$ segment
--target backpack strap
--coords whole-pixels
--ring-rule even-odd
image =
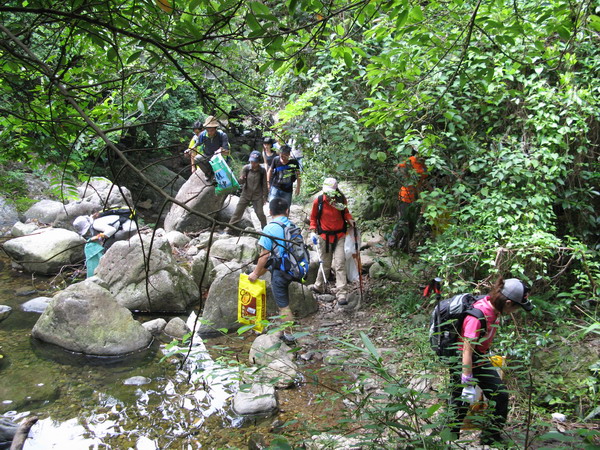
[[[487,331],[487,321],[484,314],[480,309],[476,308],[473,307],[465,312],[465,314],[472,316],[479,319],[481,325],[480,334],[483,332],[484,336]],[[480,337],[479,335],[478,338]]]
[[[323,210],[324,199],[324,195],[322,194],[318,196],[318,204],[316,221],[317,229],[317,234],[324,234],[327,236],[332,235],[336,236],[332,245],[332,251],[335,251],[335,247],[338,241],[337,237],[338,233],[347,231],[347,225],[345,219],[344,213],[346,209],[340,211],[342,218],[343,224],[343,228],[339,230],[323,230],[321,226],[321,218]],[[325,238],[326,244],[326,252],[329,252],[329,240]]]

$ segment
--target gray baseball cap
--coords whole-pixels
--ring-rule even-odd
[[[529,299],[527,298],[527,294],[529,290],[527,286],[521,281],[515,278],[505,280],[501,293],[503,295],[508,299],[514,302],[519,304],[526,311],[530,311],[533,309],[533,305]]]

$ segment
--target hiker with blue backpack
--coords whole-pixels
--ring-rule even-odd
[[[336,285],[335,293],[338,305],[347,305],[348,285],[346,271],[346,257],[344,247],[344,241],[349,226],[353,227],[355,222],[347,207],[347,199],[339,190],[337,180],[333,178],[325,178],[323,185],[322,193],[314,199],[310,219],[311,239],[316,246],[324,269],[319,271],[315,284],[310,287],[312,291],[318,294],[325,293],[327,281],[325,277],[329,275],[331,268],[335,271]]]
[[[271,269],[271,289],[281,317],[284,322],[290,323],[294,322],[294,316],[289,304],[289,286],[292,281],[304,282],[305,278],[308,273],[309,261],[308,253],[299,228],[289,220],[289,204],[285,199],[276,197],[270,201],[269,207],[272,220],[262,231],[264,235],[260,237],[258,244],[262,249],[255,268],[248,278],[249,282],[254,282]],[[287,328],[283,332],[281,338],[286,343],[295,343],[291,329]]]
[[[469,406],[477,401],[476,385],[480,388],[488,400],[493,403],[491,414],[491,424],[482,430],[480,441],[482,445],[498,445],[504,442],[502,431],[508,415],[508,392],[498,372],[491,363],[488,353],[499,325],[499,318],[513,313],[521,309],[530,311],[534,308],[528,297],[528,287],[521,281],[515,278],[504,280],[501,276],[488,294],[479,299],[468,294],[463,294],[438,302],[432,314],[430,332],[431,345],[436,353],[450,363],[455,362],[450,371],[452,389],[450,403],[455,415],[451,430],[458,436]]]

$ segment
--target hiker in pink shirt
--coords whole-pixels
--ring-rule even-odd
[[[527,311],[531,311],[534,307],[527,297],[528,289],[522,281],[513,278],[505,280],[499,278],[489,295],[474,303],[473,307],[483,312],[484,317],[480,319],[468,314],[464,319],[459,339],[459,346],[462,364],[462,370],[451,373],[451,385],[454,386],[450,402],[455,411],[456,417],[452,430],[457,436],[468,409],[469,405],[476,401],[476,386],[479,386],[489,401],[492,409],[490,426],[486,426],[481,433],[481,445],[503,444],[502,431],[508,415],[508,404],[509,396],[505,386],[497,371],[492,365],[487,354],[497,330],[500,316],[512,314],[522,308]],[[483,322],[485,318],[485,329]]]

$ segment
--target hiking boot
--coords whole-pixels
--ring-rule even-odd
[[[308,286],[309,290],[314,293],[320,295],[321,295],[325,292],[320,291],[316,286],[315,284],[312,284]]]

